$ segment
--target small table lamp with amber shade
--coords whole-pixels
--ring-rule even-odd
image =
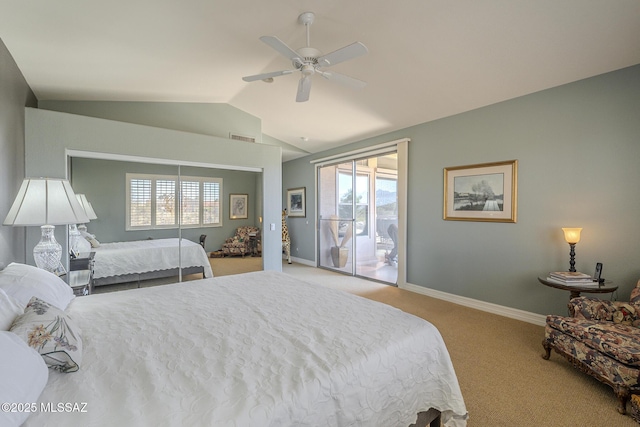
[[[580,240],[580,235],[582,228],[562,228],[566,242],[570,245],[570,267],[569,272],[576,272],[575,265],[575,246]]]

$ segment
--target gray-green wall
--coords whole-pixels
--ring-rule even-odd
[[[170,129],[225,138],[229,138],[230,133],[256,138],[256,142],[281,147],[284,158],[293,157],[308,154],[308,152],[291,145],[265,134],[261,133],[261,119],[247,113],[228,104],[192,103],[158,102],[104,101],[77,101],[45,100],[38,103],[39,108],[93,117]]]
[[[195,103],[132,102],[128,101],[71,101],[45,100],[38,103],[38,108],[81,115],[149,126],[176,130],[224,138],[229,138],[231,133],[256,138],[256,142],[262,142],[261,125],[260,119],[234,107],[227,104]]]
[[[12,204],[24,177],[24,106],[35,107],[37,100],[1,39],[0,41],[0,223],[4,220]],[[0,267],[13,261],[25,262],[25,227],[0,226]]]
[[[591,275],[597,262],[604,262],[603,276],[621,286],[616,297],[625,300],[640,277],[640,229],[638,222],[640,197],[640,65],[621,70],[398,131],[336,149],[283,163],[283,189],[302,186],[307,187],[307,219],[288,219],[294,257],[314,260],[314,225],[315,206],[314,167],[309,160],[405,137],[409,137],[407,276],[408,283],[504,306],[541,314],[566,314],[567,292],[544,287],[536,279],[551,270],[568,270],[569,248],[563,239],[561,227],[583,227],[582,239],[576,248],[576,268]],[[518,220],[516,224],[450,221],[443,220],[443,167],[518,159]]]
[[[96,212],[98,219],[90,222],[88,226],[90,232],[95,235],[100,242],[109,242],[139,240],[150,238],[160,238],[177,237],[178,229],[170,229],[126,231],[126,173],[178,175],[177,166],[75,157],[71,159],[71,182],[75,192],[85,194]],[[182,237],[198,242],[201,234],[207,235],[205,243],[207,252],[220,249],[226,238],[233,236],[237,226],[259,225],[258,217],[262,215],[257,191],[258,173],[254,172],[190,167],[184,166],[179,171],[181,176],[217,177],[223,179],[223,207],[221,227],[183,228],[181,232]],[[248,218],[240,220],[229,220],[229,195],[231,194],[248,194]]]

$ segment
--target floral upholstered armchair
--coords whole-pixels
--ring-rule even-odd
[[[586,297],[572,298],[569,303],[570,317],[551,315],[546,317],[545,338],[542,343],[546,352],[543,358],[549,359],[551,348],[568,359],[575,367],[612,387],[619,400],[618,412],[626,414],[626,404],[631,394],[640,394],[640,280],[631,293],[630,302],[609,301]]]
[[[237,228],[235,235],[231,238],[227,238],[225,242],[222,246],[222,249],[224,256],[240,255],[244,257],[244,255],[252,252],[252,243],[249,235],[257,236],[260,228],[252,226],[242,226]]]

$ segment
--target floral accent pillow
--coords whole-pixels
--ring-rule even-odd
[[[82,342],[79,329],[68,315],[63,311],[36,297],[32,297],[26,307],[24,313],[15,319],[10,330],[22,338],[30,347],[35,349],[43,358],[47,366],[61,372],[74,372],[78,370],[82,359]]]

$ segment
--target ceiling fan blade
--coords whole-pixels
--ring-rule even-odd
[[[361,80],[342,74],[334,72],[315,70],[320,74],[327,79],[346,86],[359,89],[365,87],[367,83]]]
[[[304,76],[299,80],[298,90],[296,98],[296,102],[305,102],[309,100],[309,96],[311,87],[311,76]]]
[[[322,56],[318,58],[318,66],[332,66],[337,64],[357,57],[368,53],[368,50],[365,45],[360,42],[356,42],[349,45],[328,54]]]
[[[263,36],[259,39],[275,50],[291,60],[295,63],[301,63],[302,61],[299,54],[291,48],[278,38],[274,36]]]
[[[256,75],[248,76],[243,77],[242,79],[247,82],[250,82],[259,80],[263,80],[269,78],[277,77],[282,75],[291,74],[297,70],[284,70],[280,71],[260,74]]]

